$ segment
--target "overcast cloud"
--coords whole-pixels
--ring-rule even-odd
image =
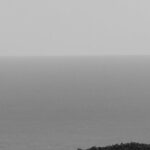
[[[62,0],[14,0],[0,0],[0,54],[16,55],[17,54],[39,54],[41,55],[46,53],[53,54],[89,54],[105,53],[112,54],[138,54],[149,53],[150,43],[149,45],[150,29],[150,17],[149,0]]]

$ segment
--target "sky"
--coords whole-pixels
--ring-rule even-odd
[[[78,55],[85,54],[83,55],[102,54],[149,54],[150,45],[149,41],[150,35],[150,17],[149,0],[62,0],[13,0],[0,0],[0,55],[71,55]]]

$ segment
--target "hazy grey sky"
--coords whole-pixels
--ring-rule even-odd
[[[42,54],[46,53],[53,54],[79,54],[83,53],[88,54],[101,53],[117,54],[132,53],[132,54],[139,53],[149,53],[150,45],[149,39],[150,39],[150,1],[148,0],[0,0],[0,54]]]

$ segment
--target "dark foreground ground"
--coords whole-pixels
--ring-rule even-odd
[[[150,144],[146,144],[140,143],[132,142],[130,143],[124,143],[112,145],[107,146],[103,147],[98,147],[94,146],[88,149],[85,150],[150,150]],[[83,150],[79,148],[78,150]]]

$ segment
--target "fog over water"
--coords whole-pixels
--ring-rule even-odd
[[[79,147],[84,148],[95,145],[102,146],[108,144],[133,141],[150,143],[150,69],[150,56],[67,56],[31,57],[16,56],[12,57],[0,57],[0,149],[15,150],[73,150]]]

